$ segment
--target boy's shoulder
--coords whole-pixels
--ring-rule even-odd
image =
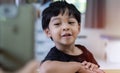
[[[79,44],[75,44],[75,46],[82,50],[87,50],[87,48],[83,45]]]
[[[59,60],[60,57],[59,52],[55,46],[51,48],[47,55],[44,59],[43,62],[47,60]]]
[[[79,44],[75,44],[75,46],[82,50],[82,51],[88,53],[92,53],[87,49],[89,48],[87,48],[83,45]]]

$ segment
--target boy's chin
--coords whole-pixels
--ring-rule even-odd
[[[69,46],[75,44],[72,42],[65,42],[61,44],[64,44],[62,45]]]

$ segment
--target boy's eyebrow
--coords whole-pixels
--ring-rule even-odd
[[[61,19],[60,18],[55,17],[51,19],[53,21]]]
[[[60,18],[58,17],[53,17],[51,20],[52,22],[56,20],[60,20]],[[71,18],[75,18],[73,16],[69,16],[69,20]]]

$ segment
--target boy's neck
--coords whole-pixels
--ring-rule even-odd
[[[82,54],[82,50],[81,50],[73,44],[74,45],[67,45],[57,46],[56,44],[56,48],[61,51],[67,54],[72,55],[78,55]]]

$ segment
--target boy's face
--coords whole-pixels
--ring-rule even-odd
[[[56,45],[61,45],[59,44],[64,45],[69,45],[74,44],[75,40],[76,39],[78,34],[79,34],[80,30],[80,26],[76,19],[74,17],[70,16],[69,17],[67,13],[62,14],[64,15],[60,14],[58,16],[52,17],[49,24],[49,28],[45,29],[45,33],[46,33],[48,37],[52,38],[54,42]]]

